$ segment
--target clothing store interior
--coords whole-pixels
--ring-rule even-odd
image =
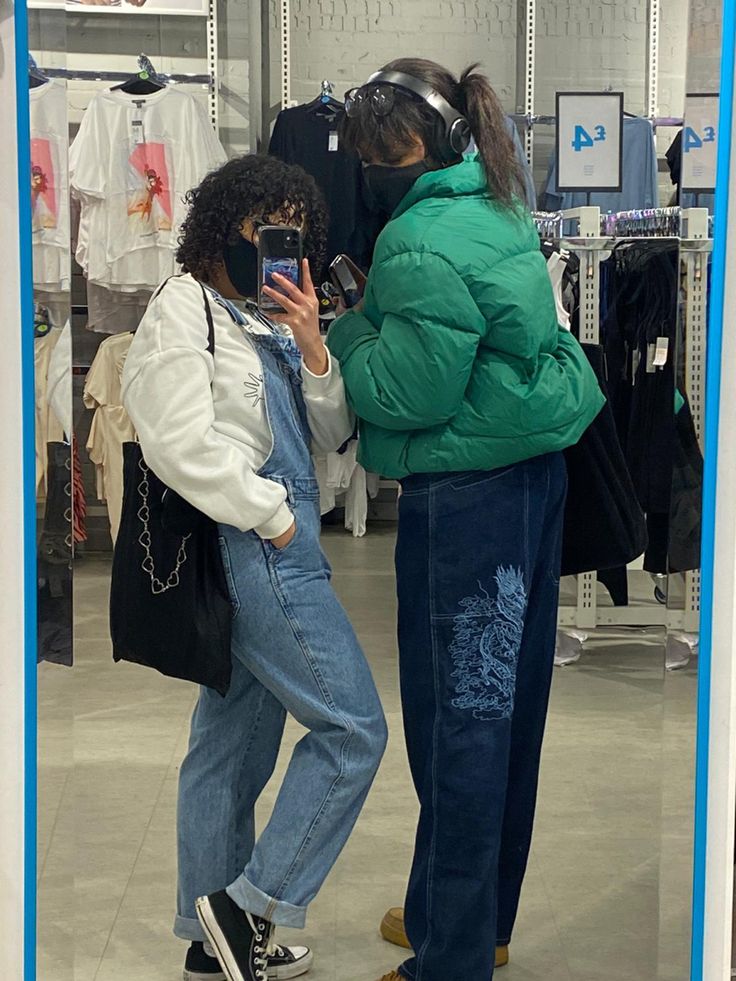
[[[467,870],[447,871],[449,830],[432,838],[430,863],[454,879],[455,896],[475,890],[474,912],[448,928],[443,971],[428,957],[451,914],[428,914],[433,928],[403,919],[404,902],[420,903],[422,818],[465,811],[471,783],[504,796],[509,763],[479,756],[456,784],[466,796],[446,808],[422,795],[403,732],[438,644],[418,639],[399,676],[395,555],[400,507],[411,537],[421,478],[371,469],[379,437],[365,435],[359,407],[353,435],[333,453],[313,448],[324,552],[332,568],[332,583],[368,662],[388,724],[388,744],[364,806],[346,810],[339,846],[313,858],[306,926],[284,913],[269,951],[268,978],[361,979],[481,978],[461,951],[490,944],[499,976],[510,981],[685,981],[691,962],[706,341],[715,202],[714,133],[721,73],[722,5],[718,0],[360,0],[219,0],[80,3],[28,0],[38,545],[37,974],[39,981],[161,981],[252,977],[217,963],[213,933],[197,934],[191,898],[177,899],[177,799],[199,687],[175,673],[145,666],[110,637],[112,553],[150,574],[149,616],[159,591],[171,597],[187,571],[185,544],[169,565],[151,556],[149,482],[128,468],[139,432],[124,404],[122,372],[159,284],[181,272],[176,256],[191,190],[228,160],[256,152],[302,168],[315,180],[327,203],[327,245],[322,268],[314,269],[322,333],[341,339],[330,345],[333,382],[343,349],[332,261],[345,254],[372,280],[374,252],[397,245],[366,184],[368,150],[344,137],[352,106],[367,104],[380,122],[392,112],[391,83],[362,86],[396,59],[430,59],[457,75],[475,62],[498,94],[522,179],[517,205],[534,226],[555,300],[559,328],[577,337],[607,398],[590,439],[565,449],[569,474],[555,650],[539,651],[552,676],[539,774],[533,835],[518,909]],[[525,587],[500,565],[495,579],[472,575],[460,607],[437,614],[455,665],[452,706],[486,732],[510,719],[472,675],[477,638],[483,687],[508,684],[494,631]],[[261,759],[255,809],[256,836],[266,827],[281,787],[317,827],[322,810],[311,815],[312,772],[286,768],[307,754],[308,738],[287,701],[285,728],[275,765]],[[254,836],[248,814],[233,808],[224,820],[236,823],[226,882],[210,871],[211,893],[242,873]],[[252,702],[229,749],[240,767],[261,718]],[[434,486],[453,529],[452,494],[469,494],[448,476]],[[438,604],[433,573],[414,584],[417,609]],[[214,796],[198,804],[202,850],[219,802]],[[477,847],[491,866],[504,858],[500,830]],[[237,397],[257,407],[263,379],[251,376]],[[464,510],[482,553],[486,515]],[[526,303],[498,279],[505,310]],[[484,137],[475,131],[459,150],[469,159]],[[276,845],[296,851],[286,824]],[[411,960],[407,935],[425,938]],[[473,569],[473,545],[456,561]],[[357,371],[342,366],[348,391]],[[319,379],[304,378],[307,401]],[[423,100],[404,84],[402,99]],[[452,308],[450,287],[437,306]]]

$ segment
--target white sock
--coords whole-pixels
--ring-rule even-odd
[[[203,945],[204,951],[206,955],[212,958],[216,958],[216,954],[214,949],[208,940],[205,939]]]

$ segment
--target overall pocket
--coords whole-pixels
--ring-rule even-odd
[[[236,617],[240,611],[241,605],[234,577],[229,547],[225,536],[219,536],[219,544],[222,557],[223,567],[233,610],[233,617]]]

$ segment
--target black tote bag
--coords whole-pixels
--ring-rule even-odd
[[[607,400],[602,410],[577,443],[565,451],[568,474],[568,490],[563,531],[562,575],[570,575],[627,565],[646,550],[648,539],[645,517],[638,500],[618,436],[608,397],[603,350],[599,345],[583,344],[583,348]]]
[[[124,491],[121,522],[114,552],[110,604],[110,622],[114,661],[123,660],[151,667],[168,676],[210,687],[224,696],[230,685],[232,606],[224,570],[216,523],[173,492],[147,467],[139,443],[124,443]],[[214,354],[214,329],[208,298],[202,289],[209,332],[208,350]]]

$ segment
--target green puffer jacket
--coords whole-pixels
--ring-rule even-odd
[[[496,469],[575,444],[605,402],[584,353],[573,336],[558,325],[552,289],[536,231],[531,219],[493,203],[480,162],[472,160],[418,178],[378,240],[362,312],[348,312],[333,324],[327,345],[341,365],[350,403],[360,420],[360,458],[365,468],[394,479],[417,473]]]

